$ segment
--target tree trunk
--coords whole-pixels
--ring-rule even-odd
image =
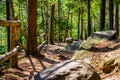
[[[115,27],[117,34],[118,37],[119,35],[119,3],[116,3],[116,7],[115,18]]]
[[[46,17],[45,10],[45,6],[41,6],[41,10],[42,20],[43,32],[44,33],[46,33],[44,39],[45,40],[47,40],[47,30]]]
[[[113,15],[114,17],[113,12],[113,0],[109,0],[109,29],[112,30],[113,30]]]
[[[100,20],[99,31],[103,31],[105,28],[105,10],[106,0],[102,0],[101,4],[100,13]]]
[[[69,7],[68,14],[66,24],[64,35],[64,43],[66,39],[66,38],[68,35],[68,25],[70,12],[70,8]]]
[[[70,33],[70,37],[72,37],[72,20],[73,16],[71,12],[71,22]]]
[[[88,38],[91,34],[91,24],[90,11],[90,0],[88,0]]]
[[[50,36],[49,41],[50,44],[54,44],[54,14],[55,4],[53,4],[51,8],[51,14],[50,27],[50,35],[49,38]]]
[[[61,30],[60,21],[61,23],[60,19],[61,15],[60,14],[60,10],[61,2],[62,1],[58,0],[58,39],[60,43],[61,41]]]
[[[13,20],[15,16],[14,6],[13,1],[14,0],[11,0],[11,7],[10,5],[11,9],[11,14]]]
[[[37,4],[37,0],[27,0],[27,9],[28,11],[27,15],[28,13],[27,18],[27,53],[29,54],[33,54],[34,56],[36,52],[37,54],[37,14],[36,13],[37,7],[36,2]]]
[[[78,10],[78,39],[80,39],[80,7]]]
[[[81,28],[80,35],[80,39],[84,40],[83,39],[83,31],[84,21],[83,16],[84,10],[83,12],[83,7],[82,5],[81,14]]]
[[[10,0],[6,0],[6,10],[7,20],[10,20]],[[7,27],[7,45],[8,47],[7,48],[9,52],[10,50],[10,27]]]

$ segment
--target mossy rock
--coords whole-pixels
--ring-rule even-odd
[[[92,54],[92,52],[85,50],[79,50],[81,51],[76,51],[72,58],[73,59],[83,59],[88,56],[91,56]]]
[[[83,41],[79,49],[83,49],[82,48],[87,50],[88,49],[89,49],[94,46],[105,41],[107,39],[103,38],[103,39],[97,37],[91,38],[93,37],[89,37],[87,40]]]

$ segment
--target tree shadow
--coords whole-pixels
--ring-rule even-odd
[[[48,63],[53,64],[59,63],[59,62],[49,59],[45,57],[41,60]]]
[[[119,49],[120,48],[120,44],[116,45],[115,47],[111,48],[109,46],[101,48],[94,47],[94,46],[87,50],[94,52],[108,52]]]

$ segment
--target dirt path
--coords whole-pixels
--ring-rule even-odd
[[[18,68],[15,69],[11,68],[7,69],[9,68],[3,68],[2,73],[0,73],[0,80],[30,80],[31,76],[36,74],[38,72],[52,65],[53,64],[61,62],[71,58],[74,53],[74,51],[66,51],[65,52],[64,47],[66,44],[61,43],[61,44],[52,45],[48,45],[48,47],[44,48],[42,52],[41,52],[45,57],[37,59],[30,56],[30,58],[26,57],[19,60],[19,64]],[[91,62],[90,63],[96,70],[100,75],[102,78],[102,80],[120,80],[120,70],[116,71],[116,72],[114,71],[110,73],[106,74],[101,71],[98,64],[101,60],[106,58],[107,59],[113,56],[114,54],[114,57],[120,55],[120,40],[117,40],[113,41],[107,41],[101,44],[99,44],[95,46],[98,50],[97,52],[96,50],[92,56]]]

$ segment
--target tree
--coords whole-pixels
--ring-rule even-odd
[[[91,34],[91,23],[90,10],[90,0],[88,0],[88,38]]]
[[[5,19],[10,20],[10,0],[6,0],[6,12],[7,18]],[[8,46],[7,44],[8,48],[8,51],[10,51],[10,27],[7,27],[7,42]]]
[[[37,0],[27,0],[27,9],[28,11],[27,15],[28,13],[27,18],[27,53],[30,54],[35,55],[36,52],[37,54],[37,13],[36,15],[37,5],[36,7]]]
[[[49,41],[50,39],[49,43],[51,44],[54,44],[54,14],[55,4],[53,4],[51,8],[51,13],[50,26],[50,35],[49,38],[50,36]]]
[[[80,39],[80,8],[78,8],[78,39]]]
[[[99,31],[101,31],[105,29],[105,10],[106,0],[102,0],[100,10],[100,22],[99,27]]]
[[[113,15],[114,17],[113,12],[113,0],[109,0],[109,29],[112,30],[113,30]]]
[[[68,25],[70,13],[70,8],[69,6],[68,14],[66,22],[65,30],[64,35],[64,43],[68,34]]]
[[[58,0],[58,40],[61,41],[61,31],[60,20],[61,15],[60,17],[60,11],[61,7],[60,9],[61,4],[61,0]]]
[[[81,13],[81,27],[80,31],[81,29],[80,34],[80,39],[83,39],[83,32],[84,28],[83,30],[84,24],[84,18],[83,20],[84,8],[82,4]]]
[[[116,6],[115,19],[115,27],[117,34],[118,37],[119,35],[119,1],[116,1]]]

